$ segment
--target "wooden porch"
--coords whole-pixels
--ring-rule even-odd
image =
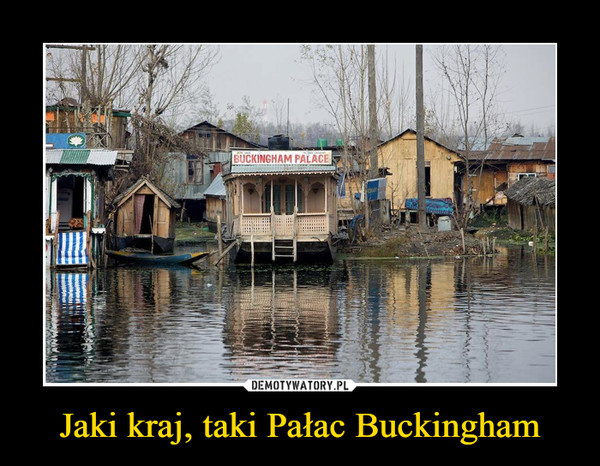
[[[269,243],[271,251],[271,260],[275,261],[279,258],[291,258],[295,263],[298,259],[299,243],[328,242],[330,235],[332,219],[328,213],[298,213],[296,208],[292,215],[269,213],[258,213],[240,214],[239,219],[240,240],[244,243],[250,243],[251,253],[253,257],[258,243]],[[300,249],[304,245],[300,244]]]

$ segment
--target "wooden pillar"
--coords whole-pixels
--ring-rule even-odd
[[[251,267],[254,267],[254,242],[253,227],[251,230],[250,244],[251,248]]]
[[[244,212],[244,199],[245,197],[244,184],[241,180],[240,183],[241,190],[240,188],[241,196],[241,203],[240,214],[242,215]]]
[[[324,184],[325,188],[324,189],[325,201],[324,206],[325,204],[325,212],[329,213],[328,208],[328,180],[324,180]]]
[[[220,215],[217,215],[217,228],[218,244],[219,256],[220,258],[223,252],[222,249],[222,232],[221,219]]]

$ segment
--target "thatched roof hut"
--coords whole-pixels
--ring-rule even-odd
[[[519,230],[531,230],[536,227],[541,228],[548,227],[549,231],[554,231],[555,215],[555,181],[551,179],[536,177],[524,177],[505,191],[507,198],[508,223],[511,228]]]
[[[555,206],[555,181],[551,179],[535,177],[526,177],[513,184],[506,192],[506,196],[514,201],[524,205],[534,205],[535,203],[546,206]]]

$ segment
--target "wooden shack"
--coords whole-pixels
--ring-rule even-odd
[[[469,154],[470,172],[474,190],[474,199],[477,204],[488,205],[503,205],[507,204],[506,190],[523,178],[530,177],[540,177],[554,179],[556,162],[555,137],[526,137],[516,134],[504,139],[496,139],[484,150],[473,151]]]
[[[547,227],[550,232],[555,232],[555,181],[551,179],[538,177],[526,177],[513,184],[506,192],[507,202],[508,223],[510,227],[516,230],[520,230],[531,231],[535,229],[539,231]]]
[[[151,182],[148,178],[142,177],[127,190],[114,200],[114,229],[111,242],[112,249],[117,250],[128,248],[144,249],[154,253],[171,253],[174,247],[176,212],[181,206],[168,195]]]
[[[271,150],[263,151],[241,150],[232,152],[230,165],[222,172],[227,196],[227,226],[231,236],[238,244],[235,254],[236,262],[272,262],[283,260],[294,262],[307,261],[332,262],[335,254],[331,236],[336,235],[338,226],[336,189],[338,177],[331,150]]]
[[[407,129],[398,135],[378,145],[378,159],[380,167],[387,167],[390,173],[387,177],[386,197],[391,201],[391,209],[410,210],[406,205],[406,199],[413,199],[417,197],[417,135],[415,130]],[[425,175],[426,198],[430,199],[446,199],[455,200],[455,164],[461,160],[460,154],[425,136],[424,141]]]
[[[128,121],[131,115],[129,110],[115,109],[105,107],[85,108],[73,99],[66,98],[51,106],[46,106],[46,132],[50,134],[59,133],[69,133],[80,132],[87,135],[87,148],[118,148],[123,149],[127,147],[130,134],[127,129]]]

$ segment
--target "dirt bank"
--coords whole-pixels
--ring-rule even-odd
[[[361,257],[420,257],[478,255],[491,252],[492,241],[481,240],[466,232],[464,240],[466,248],[463,252],[463,243],[460,231],[438,231],[432,227],[422,231],[416,226],[409,226],[405,228],[384,231],[364,242],[351,245],[346,245],[338,250],[339,254],[350,254]]]
[[[177,222],[176,227],[176,246],[192,245],[200,243],[212,242],[216,241],[216,234],[209,231],[208,226],[204,223],[195,223]]]

